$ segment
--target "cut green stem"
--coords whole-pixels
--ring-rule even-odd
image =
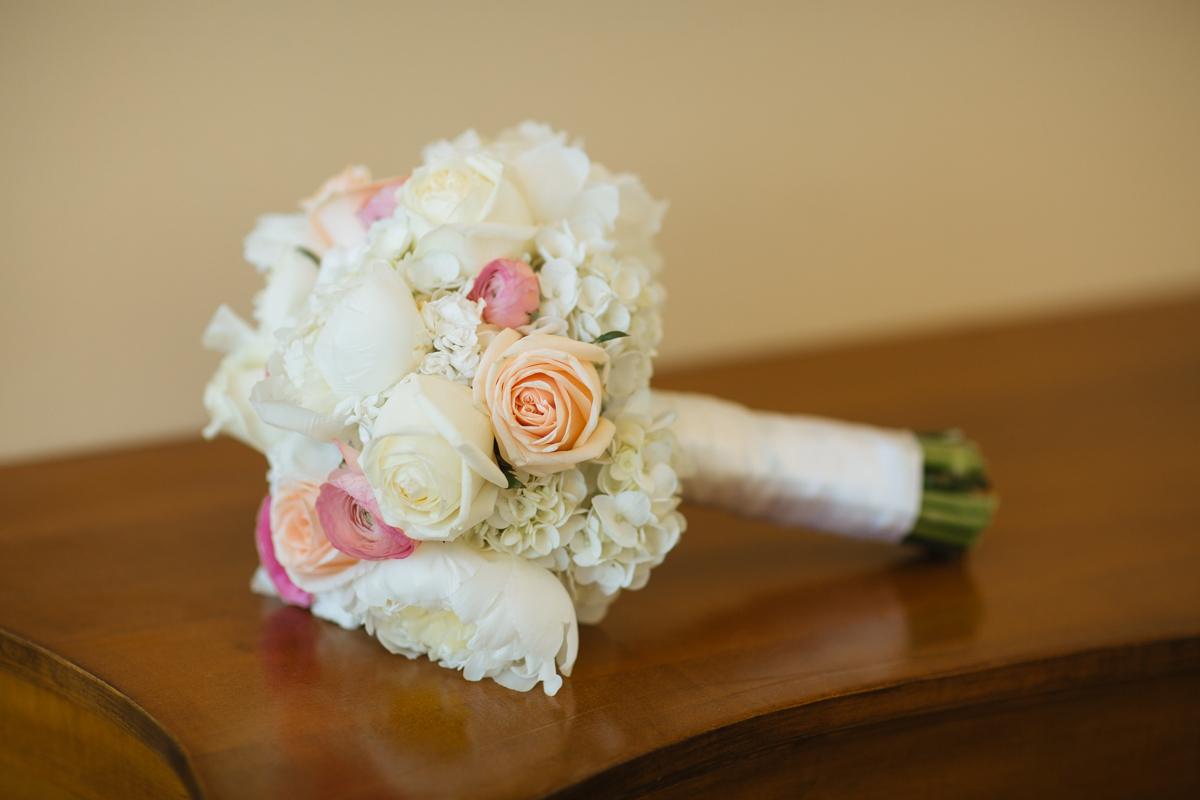
[[[986,466],[978,447],[955,430],[931,434],[917,434],[924,454],[924,484],[921,505],[917,520],[905,541],[917,544],[944,555],[958,555],[973,547],[990,524],[999,500],[994,493],[984,493],[991,486],[986,476]]]

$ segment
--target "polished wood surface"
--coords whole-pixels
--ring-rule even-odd
[[[216,798],[821,797],[1200,797],[1200,299],[664,375],[655,385],[704,390],[762,407],[921,429],[960,425],[985,448],[1002,501],[996,522],[978,550],[960,563],[934,562],[908,550],[777,528],[688,507],[689,531],[643,591],[624,594],[602,625],[583,628],[575,672],[555,698],[472,682],[428,662],[389,655],[364,632],[348,632],[247,591],[256,558],[251,529],[266,470],[261,457],[231,441],[187,443],[0,469],[0,796],[186,796]],[[94,740],[125,761],[69,756]]]

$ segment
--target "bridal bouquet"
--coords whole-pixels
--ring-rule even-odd
[[[986,525],[991,501],[981,494],[983,466],[969,443],[749,411],[711,398],[649,391],[665,296],[654,239],[664,210],[632,175],[611,173],[550,127],[526,123],[487,142],[472,131],[426,148],[422,164],[406,176],[374,179],[364,167],[351,167],[329,180],[294,214],[264,215],[245,241],[245,257],[265,278],[250,324],[222,305],[204,334],[205,345],[225,354],[203,397],[211,419],[204,435],[230,434],[267,455],[269,490],[257,517],[256,539],[261,562],[251,587],[348,628],[366,627],[391,652],[428,657],[475,680],[488,677],[511,689],[557,691],[577,656],[577,622],[598,622],[621,590],[642,588],[686,528],[678,509],[683,476],[698,496],[744,513],[848,533],[963,550]]]

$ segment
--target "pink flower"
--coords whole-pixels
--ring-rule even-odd
[[[363,166],[347,168],[326,182],[316,194],[302,203],[313,229],[323,246],[321,255],[330,248],[341,245],[354,245],[364,240],[372,222],[391,215],[396,206],[394,191],[405,182],[404,178],[394,178],[372,181],[368,170]]]
[[[303,607],[311,606],[312,595],[296,586],[290,579],[285,570],[276,557],[271,530],[271,496],[267,495],[262,502],[257,516],[256,537],[256,544],[261,563],[281,597],[286,602]]]
[[[391,217],[398,204],[396,196],[396,190],[404,181],[388,183],[359,210],[356,215],[365,227],[369,229],[372,223],[380,219]]]
[[[321,487],[318,483],[305,479],[298,479],[278,487],[271,500],[271,527],[275,556],[293,583],[309,592],[323,592],[343,585],[364,570],[360,561],[337,550],[326,536],[314,506]]]
[[[505,328],[516,328],[530,323],[530,314],[539,307],[539,287],[538,280],[531,267],[523,261],[512,259],[496,259],[487,264],[478,275],[468,298],[473,301],[483,300],[485,304],[482,314],[483,321]]]
[[[316,503],[317,512],[326,536],[336,549],[348,555],[365,560],[403,559],[412,554],[418,545],[401,530],[384,523],[374,492],[358,462],[359,452],[337,440],[348,466],[333,471],[321,488]]]

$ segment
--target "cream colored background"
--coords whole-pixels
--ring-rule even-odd
[[[0,276],[0,461],[196,433],[204,420],[200,392],[218,357],[200,350],[199,335],[220,301],[246,312],[259,278],[240,258],[240,241],[258,213],[288,209],[348,161],[367,163],[380,175],[409,169],[426,142],[474,126],[485,134],[532,116],[586,137],[590,155],[611,167],[640,173],[651,192],[672,202],[663,236],[671,298],[662,364],[759,356],[775,350],[1200,290],[1200,3],[593,3],[82,4],[5,3],[0,11]]]

